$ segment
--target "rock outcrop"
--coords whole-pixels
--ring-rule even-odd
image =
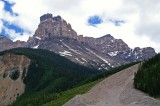
[[[14,48],[22,47],[26,47],[26,42],[22,41],[18,41],[14,42],[8,38],[2,35],[0,35],[0,51],[2,51]]]
[[[24,86],[23,80],[26,76],[27,74],[28,68],[30,64],[30,59],[25,56],[21,55],[8,54],[4,54],[6,55],[0,56],[0,90],[0,106],[7,106],[13,103],[16,99],[19,96],[23,93],[25,89],[25,84]]]
[[[9,39],[1,35],[0,36],[0,51],[6,50],[12,48],[13,43],[12,40]]]

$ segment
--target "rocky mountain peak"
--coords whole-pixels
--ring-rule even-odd
[[[88,42],[93,41],[93,39],[83,37],[83,35],[77,35],[77,33],[72,27],[70,23],[66,22],[67,21],[62,18],[62,17],[58,15],[59,16],[54,16],[53,18],[53,15],[48,13],[43,15],[40,18],[40,23],[38,27],[33,36],[34,37],[30,37],[28,41],[28,47],[37,47],[35,46],[40,45],[40,42],[46,39],[50,39],[59,38],[67,38],[71,39],[76,40],[79,42]]]
[[[25,47],[26,46],[26,42],[22,41],[18,41],[14,42],[10,39],[2,35],[0,35],[0,51],[2,51],[13,48],[21,47]]]
[[[144,54],[150,56],[148,58],[153,56],[154,53],[155,55],[155,50],[151,47],[142,48],[138,47],[135,47],[133,50],[133,52],[141,52],[139,53]]]
[[[42,15],[40,18],[40,23],[37,30],[36,31],[33,37],[40,40],[42,39],[42,40],[46,38],[61,37],[73,38],[76,39],[77,35],[77,34],[72,28],[70,24],[66,22],[63,18],[60,18],[62,17],[58,15],[58,16],[53,17],[52,14],[47,13],[47,14]]]
[[[145,56],[146,59],[148,59],[154,56],[154,54],[156,54],[155,50],[153,49],[155,48],[149,47],[145,47],[147,48],[143,48],[142,51]]]
[[[117,52],[124,51],[125,49],[125,51],[130,49],[128,46],[123,40],[119,39],[115,39],[112,35],[108,34],[106,35],[105,35],[102,37],[96,39],[97,45],[97,49],[102,52],[106,54],[112,54],[112,52]]]
[[[2,35],[0,35],[0,44],[5,43],[11,43],[13,41],[8,38]]]
[[[40,22],[37,29],[34,34],[32,38],[31,36],[27,42],[27,43],[22,42],[18,41],[17,42],[13,42],[10,40],[1,36],[0,37],[0,42],[2,46],[0,46],[0,50],[4,50],[12,48],[21,47],[27,47],[36,49],[37,48],[46,49],[56,53],[62,56],[64,56],[72,61],[86,66],[93,67],[99,69],[105,69],[109,67],[114,67],[122,64],[127,63],[138,61],[142,61],[149,58],[154,56],[156,54],[153,48],[147,47],[149,48],[138,48],[132,49],[121,39],[117,39],[112,36],[113,35],[107,34],[99,38],[89,37],[85,37],[82,35],[77,35],[76,31],[72,28],[71,24],[69,23],[60,16],[54,16],[48,13],[43,15],[40,18]]]
[[[111,34],[107,34],[103,36],[98,39],[115,39]]]
[[[138,48],[132,49],[121,39],[115,39],[112,35],[108,34],[105,35],[99,38],[89,37],[83,37],[83,35],[77,35],[77,34],[73,29],[70,23],[66,22],[61,16],[54,16],[54,18],[52,14],[44,14],[44,15],[40,17],[40,23],[34,35],[28,41],[28,47],[46,49],[61,55],[62,56],[64,56],[72,61],[73,61],[80,64],[91,67],[95,67],[99,69],[105,69],[109,67],[113,67],[117,66],[121,64],[137,61],[140,61],[153,56],[155,55],[155,52],[150,49],[142,49]]]
[[[53,15],[48,13],[43,15],[40,17],[40,22],[42,22],[49,19],[52,19],[53,16],[51,16]]]
[[[56,21],[62,21],[63,20],[60,15],[53,17],[53,20]]]
[[[62,21],[63,20],[60,15],[56,16],[53,17],[53,15],[49,13],[45,14],[40,17],[40,23],[50,19],[56,21]]]
[[[12,48],[13,44],[12,40],[11,40],[8,38],[2,35],[0,35],[0,51],[6,50]]]

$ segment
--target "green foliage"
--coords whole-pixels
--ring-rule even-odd
[[[78,87],[72,88],[74,89],[67,90],[63,92],[61,92],[57,94],[52,94],[57,96],[56,97],[54,100],[47,103],[41,106],[61,106],[69,100],[75,96],[79,94],[83,94],[90,90],[95,84],[99,83],[102,79],[100,79],[98,80],[93,82],[87,83]]]
[[[143,91],[144,92],[145,92],[152,96],[157,97],[155,96],[160,96],[160,82],[159,84],[160,80],[160,54],[159,54],[154,57],[146,61],[142,64],[139,67],[139,69],[137,73],[135,73],[134,84],[135,88],[136,88]]]
[[[81,94],[86,92],[100,80],[98,79],[102,79],[106,77],[122,70],[132,65],[137,64],[136,63],[125,65],[109,70],[111,71],[106,71],[102,72],[82,66],[74,63],[63,57],[59,56],[59,55],[49,51],[45,50],[38,49],[20,48],[16,48],[18,49],[13,49],[2,52],[0,52],[0,56],[6,53],[11,53],[19,55],[24,55],[31,59],[31,64],[30,64],[28,72],[26,72],[26,69],[22,74],[22,78],[26,86],[25,93],[18,97],[15,103],[13,103],[13,106],[41,106],[45,104],[45,105],[50,106],[60,106],[73,97],[78,94]]]
[[[79,86],[74,88],[63,92],[61,92],[55,95],[57,95],[57,98],[54,100],[43,105],[41,106],[61,106],[65,103],[72,98],[77,95],[86,93],[88,91],[95,85],[101,81],[105,78],[118,72],[131,66],[136,64],[138,63],[130,63],[132,64],[128,64],[120,66],[104,72],[91,77],[90,77],[82,83],[78,85],[81,85]]]
[[[54,94],[65,91],[65,90],[70,89],[76,86],[80,83],[87,79],[89,77],[98,73],[99,73],[99,71],[92,69],[76,64],[61,56],[52,52],[45,50],[38,49],[20,48],[16,48],[18,49],[13,49],[2,52],[0,52],[0,56],[6,53],[11,53],[19,55],[24,55],[31,59],[31,63],[26,77],[25,76],[26,72],[22,74],[22,78],[26,86],[26,89],[24,94],[19,97],[18,97],[17,101],[12,105],[14,106],[38,106],[46,103],[56,98],[56,95],[52,95]],[[18,74],[14,74],[9,77],[15,78],[14,77]]]
[[[18,70],[14,70],[14,71],[10,73],[9,77],[13,80],[14,80],[18,79],[20,74]]]
[[[86,80],[83,82],[83,84],[86,83],[95,81],[102,78],[105,78],[118,72],[122,70],[132,66],[138,63],[139,62],[133,62],[135,63],[131,63],[119,66],[120,67],[113,68],[107,71],[105,71],[101,73],[99,73],[90,77]]]

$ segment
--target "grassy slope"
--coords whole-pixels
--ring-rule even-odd
[[[69,100],[78,94],[83,94],[90,90],[93,86],[100,82],[102,79],[99,80],[85,84],[81,86],[68,90],[63,92],[59,94],[57,94],[57,99],[56,99],[53,101],[47,103],[41,106],[61,106]]]
[[[72,98],[77,95],[86,93],[88,91],[94,86],[101,81],[107,77],[116,73],[133,65],[137,63],[130,63],[132,64],[123,65],[119,67],[112,69],[110,71],[102,73],[93,77],[90,78],[86,81],[88,82],[87,84],[85,80],[85,84],[82,85],[66,91],[62,92],[58,94],[57,95],[57,99],[54,100],[43,105],[41,106],[61,106]]]

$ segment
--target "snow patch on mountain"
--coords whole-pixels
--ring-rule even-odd
[[[78,59],[80,58],[75,58],[77,61],[83,64],[86,62],[82,62],[81,60]]]
[[[32,48],[36,49],[40,46],[38,45],[37,45]]]
[[[109,52],[108,55],[112,56],[112,57],[117,55],[119,51],[115,51],[113,52]]]
[[[82,55],[81,53],[76,50],[73,49],[64,43],[61,43],[65,46],[71,51],[77,54]]]
[[[41,38],[37,36],[35,38],[39,40],[41,40]]]
[[[83,58],[81,59],[86,62],[87,62],[87,60]]]
[[[89,52],[93,54],[100,59],[106,63],[111,67],[112,67],[111,63],[110,63],[102,57],[95,53],[91,50],[87,48],[86,48]]]
[[[65,52],[59,52],[61,56],[72,56],[71,52],[67,51],[63,51]]]

